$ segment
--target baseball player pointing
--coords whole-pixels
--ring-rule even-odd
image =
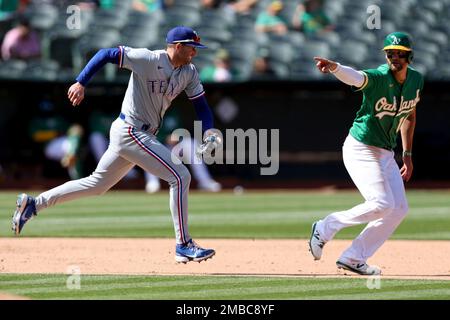
[[[188,230],[188,194],[191,177],[186,167],[182,164],[174,164],[169,149],[159,142],[155,136],[161,124],[162,118],[174,98],[184,91],[192,102],[203,126],[205,141],[209,141],[215,136],[213,125],[213,117],[204,94],[204,90],[195,67],[191,62],[197,53],[197,48],[205,48],[195,31],[187,27],[176,27],[169,31],[166,38],[167,46],[166,50],[135,49],[121,46],[117,48],[102,49],[90,60],[68,91],[68,98],[75,107],[83,101],[85,94],[85,87],[93,75],[106,63],[113,63],[132,71],[119,116],[112,124],[110,132],[110,145],[100,160],[94,173],[86,178],[71,181],[45,192],[34,198],[26,194],[19,194],[17,201],[17,208],[14,214],[12,223],[14,232],[18,235],[26,222],[42,210],[57,204],[87,196],[103,194],[119,181],[134,165],[138,165],[150,173],[167,181],[170,186],[170,206],[176,237],[176,254],[175,258],[177,262],[200,261],[208,259],[215,254],[214,250],[201,248],[192,239]],[[202,150],[210,151],[209,142],[205,142],[206,146]]]
[[[324,245],[333,238],[338,231],[346,227],[362,224],[368,224],[365,228],[346,250],[341,255],[336,263],[338,267],[364,275],[380,274],[381,270],[377,267],[368,265],[367,261],[391,235],[406,215],[408,207],[403,180],[408,181],[413,172],[412,155],[413,136],[416,120],[416,106],[419,101],[423,85],[423,77],[419,72],[409,66],[413,56],[411,39],[406,33],[395,32],[388,35],[385,39],[383,48],[387,62],[376,69],[358,71],[325,58],[314,57],[320,72],[333,74],[336,78],[363,93],[363,101],[343,146],[343,160],[348,173],[366,201],[346,211],[332,213],[323,219],[313,223],[311,237],[309,243],[311,252],[315,260],[320,260]],[[403,164],[400,170],[394,158],[394,150],[399,131],[402,139],[403,155]]]

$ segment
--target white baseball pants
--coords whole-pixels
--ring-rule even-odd
[[[359,263],[366,262],[391,235],[406,215],[408,210],[408,206],[403,182],[399,168],[394,158],[394,152],[384,149],[364,144],[348,135],[343,146],[343,159],[346,168],[356,186],[366,201],[346,211],[332,213],[318,222],[317,229],[323,240],[330,241],[341,228],[367,223],[365,228],[346,250],[342,254],[340,259]]]
[[[103,194],[124,177],[131,168],[136,165],[168,182],[170,187],[170,205],[177,243],[185,243],[191,239],[188,230],[188,195],[191,178],[189,171],[183,164],[175,164],[171,158],[171,151],[159,142],[153,134],[145,131],[140,131],[117,118],[112,124],[110,132],[110,145],[100,160],[94,173],[85,178],[71,181],[43,193],[36,198],[36,208],[38,212],[43,209],[61,203],[83,197]]]

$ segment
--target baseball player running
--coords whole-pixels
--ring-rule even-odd
[[[35,216],[42,210],[57,204],[87,196],[103,194],[119,181],[136,163],[146,171],[167,181],[170,186],[170,205],[176,238],[176,253],[175,258],[177,262],[202,261],[212,257],[216,251],[202,248],[193,241],[188,230],[188,195],[191,176],[184,164],[176,164],[171,159],[171,153],[168,148],[159,142],[155,136],[160,126],[163,116],[174,98],[184,91],[193,103],[198,116],[202,121],[205,140],[202,151],[211,151],[208,141],[216,140],[213,145],[217,147],[217,135],[213,128],[213,116],[204,95],[204,90],[195,67],[190,63],[197,53],[197,48],[205,48],[196,32],[190,28],[181,26],[169,31],[166,38],[167,48],[163,50],[136,49],[123,46],[117,48],[101,49],[87,64],[68,91],[68,98],[74,106],[78,106],[84,99],[85,87],[93,75],[106,63],[113,63],[132,71],[119,116],[111,125],[109,147],[100,160],[94,173],[85,178],[71,181],[41,194],[35,198],[25,194],[19,194],[17,201],[17,207],[12,218],[12,227],[16,235],[21,232],[26,222]]]
[[[376,69],[358,71],[330,60],[319,57],[314,58],[320,71],[324,73],[330,73],[343,82],[363,92],[363,101],[343,146],[343,158],[345,166],[353,181],[366,201],[346,211],[332,213],[323,219],[313,223],[309,246],[315,260],[320,260],[324,245],[334,237],[337,232],[346,227],[367,223],[366,227],[342,254],[336,263],[338,267],[363,275],[374,275],[382,273],[378,267],[368,265],[367,261],[390,236],[406,215],[408,207],[403,180],[408,181],[413,172],[412,153],[413,136],[416,120],[416,108],[423,86],[423,77],[419,72],[409,66],[412,60],[413,54],[411,39],[406,33],[394,32],[385,37],[383,48],[387,62]],[[403,152],[403,164],[400,170],[394,158],[394,150],[398,133],[401,133]]]

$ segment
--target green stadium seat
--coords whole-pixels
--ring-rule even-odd
[[[0,63],[0,78],[18,79],[22,78],[23,74],[25,71],[27,67],[27,63],[25,61],[12,59],[14,60],[8,60]]]

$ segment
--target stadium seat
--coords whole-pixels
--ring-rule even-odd
[[[344,13],[345,1],[326,1],[324,5],[324,9],[328,17],[333,21],[337,21],[342,15]]]
[[[297,49],[301,47],[305,42],[306,41],[305,36],[304,34],[296,31],[291,31],[287,34],[286,38],[286,42],[287,41],[291,44],[294,49]]]
[[[238,15],[236,19],[235,26],[236,27],[238,27],[249,30],[254,30],[255,23],[256,21],[256,17],[249,15]]]
[[[334,80],[333,77],[327,77],[318,70],[316,66],[312,62],[308,63],[305,60],[305,63],[295,63],[291,65],[290,70],[290,77],[291,79],[300,80],[312,80],[321,79]]]
[[[128,13],[119,11],[107,10],[99,10],[96,11],[90,28],[94,29],[103,30],[107,30],[112,29],[119,30],[123,28],[126,24],[128,20]]]
[[[350,40],[345,40],[342,45],[338,50],[338,56],[340,61],[347,63],[353,66],[362,64],[365,60],[368,54],[367,46],[365,44],[358,41]]]
[[[226,9],[226,7],[222,7],[217,9],[205,9],[201,11],[201,19],[200,26],[215,26],[219,28],[227,28],[235,24],[236,20],[236,16],[232,10],[233,9]]]
[[[22,78],[23,74],[27,67],[27,63],[25,61],[12,59],[14,60],[8,60],[0,63],[0,78],[18,79]]]
[[[204,51],[201,51],[200,55],[208,54],[209,53],[217,50],[222,47],[224,45],[215,39],[206,37],[201,37],[201,43],[202,43],[208,47],[208,50]]]
[[[250,79],[253,69],[253,60],[249,61],[248,60],[236,59],[236,58],[231,60],[231,68],[233,76],[233,80],[234,79],[238,81],[245,81],[249,79]]]
[[[275,74],[276,78],[281,79],[286,79],[290,77],[290,69],[289,65],[279,61],[273,60],[269,60],[270,65]]]
[[[164,18],[164,11],[145,12],[134,10],[133,10],[129,12],[127,22],[125,26],[123,27],[134,26],[143,26],[150,25],[148,26],[158,25],[161,23]]]
[[[45,57],[58,62],[58,63],[61,68],[67,68],[76,70],[81,71],[83,61],[78,46],[78,37],[72,37],[65,34],[60,35],[56,34],[50,39],[49,50],[49,54]]]
[[[277,78],[286,78],[286,68],[291,78],[326,79],[312,67],[312,56],[323,56],[359,68],[370,68],[386,62],[381,50],[384,37],[395,30],[410,32],[414,39],[415,57],[413,64],[435,79],[443,79],[436,68],[437,57],[450,62],[450,43],[449,38],[450,0],[399,0],[394,2],[378,0],[333,0],[325,1],[324,8],[336,27],[334,31],[307,37],[301,32],[291,30],[287,35],[281,36],[254,32],[254,26],[258,14],[265,10],[272,0],[259,0],[248,14],[233,13],[226,5],[213,9],[203,8],[200,0],[173,0],[165,10],[158,10],[150,13],[132,10],[132,0],[115,1],[113,9],[81,10],[82,23],[78,29],[69,30],[66,25],[67,14],[63,9],[59,13],[55,6],[43,4],[39,6],[31,5],[28,13],[33,20],[32,25],[41,31],[43,58],[57,61],[59,66],[59,74],[70,74],[69,69],[78,71],[98,49],[119,44],[152,49],[164,49],[166,45],[164,35],[175,25],[185,25],[195,28],[209,49],[201,52],[196,58],[199,68],[212,62],[217,49],[224,48],[229,52],[232,65],[235,71],[239,70],[239,80],[249,79],[253,66],[253,61],[259,50],[267,50],[269,59],[273,62]],[[366,25],[367,7],[373,3],[381,8],[381,29],[368,30]],[[298,0],[283,0],[284,7],[281,13],[290,26],[293,13],[299,2]],[[46,79],[52,79],[52,71],[45,71],[43,66],[30,66],[25,69],[37,77],[39,68]],[[123,75],[119,71],[116,75],[120,81],[130,78],[128,72]],[[12,68],[16,74],[20,68]],[[0,37],[7,31],[3,28]]]
[[[313,61],[313,57],[316,56],[326,57],[331,58],[330,54],[330,50],[328,44],[324,42],[318,41],[305,41],[304,45],[294,54],[295,58],[298,59],[309,61]]]
[[[426,22],[418,20],[415,18],[409,18],[404,20],[400,29],[402,29],[409,33],[415,38],[422,37],[426,37],[430,31],[430,27],[429,26]]]
[[[233,40],[237,42],[257,42],[256,37],[259,35],[254,31],[253,26],[250,28],[245,27],[236,25],[230,28],[230,32],[232,33]],[[202,36],[201,33],[200,36]]]
[[[289,64],[292,60],[294,56],[294,52],[289,42],[271,42],[269,46],[269,56],[268,56],[271,61],[281,62],[284,64]]]
[[[132,25],[128,24],[121,30],[120,37],[121,35],[120,44],[137,48],[148,48],[159,41],[160,37],[159,27],[157,23],[152,24],[148,23],[145,25]],[[151,30],[151,32],[148,31]]]
[[[378,36],[378,39],[381,43],[382,45],[382,41],[386,36],[387,35],[393,32],[397,31],[397,27],[395,23],[392,21],[383,18],[382,22],[381,23],[381,29],[377,30],[377,29],[372,30],[373,33]]]
[[[445,5],[446,5],[450,4],[448,2],[445,4],[444,1],[436,0],[429,0],[427,1],[423,1],[421,4],[422,7],[428,10],[432,11],[436,14],[437,14],[441,13],[444,9]]]
[[[234,42],[229,45],[227,45],[224,47],[229,53],[232,60],[236,59],[241,60],[249,61],[254,59],[255,55],[256,57],[257,48],[256,44],[252,43],[238,43]]]
[[[422,41],[428,41],[438,45],[441,48],[445,48],[449,44],[449,40],[447,35],[443,32],[439,30],[433,30],[429,32],[429,33],[425,38],[421,38],[415,39],[415,43],[420,44],[418,43],[422,43]]]
[[[201,16],[199,12],[200,11],[186,9],[189,7],[182,7],[178,8],[171,8],[165,12],[165,25],[172,27],[176,25],[182,25],[187,26],[192,28],[197,26],[201,21]]]
[[[201,7],[201,2],[198,0],[171,0],[172,4],[171,4],[170,8],[179,8],[183,9],[200,11]]]
[[[41,32],[51,29],[58,19],[58,10],[55,6],[48,4],[42,4],[38,5],[32,5],[27,8],[25,14],[29,17],[30,21],[30,25],[35,29]]]
[[[317,34],[308,38],[313,41],[323,42],[327,43],[330,49],[333,50],[337,49],[341,44],[341,38],[338,33],[334,32],[335,31],[331,31],[325,33]]]
[[[414,12],[413,17],[428,24],[430,27],[434,26],[437,20],[436,17],[436,13],[430,10],[428,10],[424,8],[420,8],[418,7]]]
[[[227,31],[226,29],[214,27],[209,27],[205,28],[205,27],[200,26],[196,28],[196,30],[202,39],[205,38],[211,39],[218,42],[223,43],[230,41],[232,39],[232,35],[231,32]]]
[[[415,49],[414,54],[413,65],[417,63],[417,64],[421,64],[428,68],[429,69],[433,69],[436,64],[436,55],[428,51],[424,51],[419,49]]]
[[[121,38],[119,32],[113,29],[107,31],[87,34],[82,37],[79,42],[78,45],[84,65],[94,56],[99,49],[115,47],[121,44]],[[117,67],[111,64],[108,64],[96,74],[96,80],[114,80]]]
[[[423,39],[420,41],[416,41],[415,43],[414,50],[428,52],[436,56],[437,55],[440,53],[440,49],[439,45],[433,42],[428,41],[428,40]]]
[[[120,40],[121,38],[119,32],[115,30],[109,30],[102,32],[95,32],[84,35],[80,40],[79,44],[81,52],[88,52],[94,50],[98,50],[103,48],[107,48],[114,47],[120,44]]]
[[[31,80],[41,80],[54,81],[58,78],[59,72],[59,66],[58,62],[51,60],[36,60],[38,61],[33,61],[27,64],[27,68],[24,72],[24,78]]]
[[[411,66],[415,69],[421,73],[422,75],[427,76],[427,71],[428,69],[426,65],[419,63],[415,63]]]

